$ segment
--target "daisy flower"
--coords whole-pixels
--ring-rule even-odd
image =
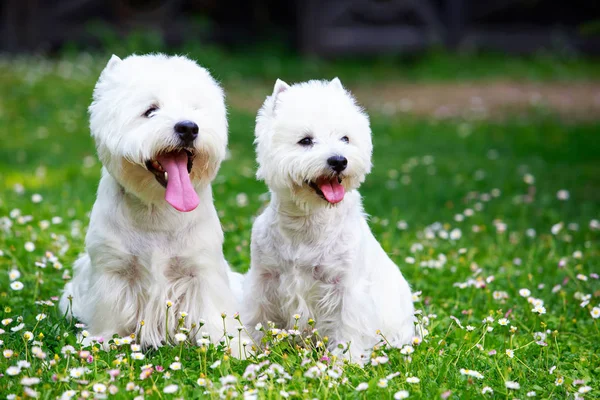
[[[107,388],[105,385],[100,383],[97,383],[93,385],[93,391],[96,393],[105,393],[107,389]]]
[[[473,370],[472,370],[461,368],[459,372],[463,375],[474,377],[478,379],[483,379],[484,377],[480,372]]]
[[[544,306],[540,305],[537,305],[531,310],[533,313],[537,313],[541,315],[546,314],[546,309]]]
[[[557,192],[556,196],[558,200],[565,201],[569,199],[570,195],[569,191],[562,189]]]
[[[583,394],[590,392],[592,389],[591,387],[586,385],[587,386],[583,386],[578,389],[578,393]]]
[[[21,381],[21,385],[28,386],[35,385],[39,383],[40,382],[40,378],[34,377],[23,377]]]
[[[11,366],[7,368],[6,373],[7,375],[12,376],[18,375],[21,371],[22,370],[18,367],[14,366]]]
[[[167,394],[176,393],[174,392],[178,391],[178,386],[173,384],[171,385],[166,386],[163,390],[164,393],[169,393]]]
[[[10,281],[14,281],[21,277],[21,273],[16,269],[11,269],[13,270],[9,271],[9,277]]]
[[[377,384],[378,387],[382,388],[386,388],[388,385],[388,380],[386,379],[380,379]]]
[[[563,385],[564,381],[564,378],[562,377],[558,377],[555,381],[555,385],[558,386],[559,386]]]
[[[506,381],[505,384],[506,388],[514,390],[516,390],[520,389],[520,385],[518,382],[514,381]]]

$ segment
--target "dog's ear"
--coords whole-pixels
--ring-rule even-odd
[[[277,79],[276,84],[275,82],[273,93],[271,97],[272,97],[273,107],[273,111],[275,110],[275,106],[277,102],[277,98],[279,94],[284,92],[289,89],[290,86],[285,82],[279,79]]]
[[[279,79],[278,78],[275,84],[274,89],[272,96],[276,97],[279,94],[287,90],[290,86],[285,82]]]
[[[331,86],[337,89],[344,91],[343,85],[338,77],[336,77],[328,84]]]
[[[105,71],[109,71],[111,70],[122,61],[119,57],[113,54],[107,64],[104,70]]]

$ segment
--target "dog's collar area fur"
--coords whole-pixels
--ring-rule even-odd
[[[356,199],[357,191],[349,191],[346,195],[344,201],[334,204],[324,201],[320,206],[304,208],[300,206],[291,198],[286,194],[284,195],[271,192],[271,198],[269,206],[273,213],[279,216],[281,227],[287,229],[295,230],[293,226],[299,221],[303,220],[301,231],[314,224],[321,225],[323,221],[333,219],[342,223],[351,208],[356,206],[357,198]],[[362,210],[360,199],[358,199],[358,207]]]

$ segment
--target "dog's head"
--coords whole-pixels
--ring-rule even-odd
[[[371,133],[368,116],[356,103],[352,95],[344,89],[339,78],[330,81],[311,81],[290,86],[280,80],[276,82],[273,94],[266,100],[258,114],[256,129],[257,160],[259,165],[257,177],[264,180],[273,192],[290,195],[296,204],[304,209],[335,204],[343,201],[346,192],[358,188],[370,171],[372,150]]]
[[[206,70],[185,57],[156,54],[139,56],[133,55],[122,60],[113,55],[103,71],[94,89],[93,101],[89,109],[91,133],[95,140],[100,158],[106,169],[125,189],[146,203],[159,203],[165,200],[179,211],[191,211],[199,204],[197,189],[213,180],[225,155],[227,142],[227,123],[223,91]]]

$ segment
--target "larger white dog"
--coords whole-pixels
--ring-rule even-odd
[[[368,118],[337,78],[330,82],[315,81],[289,86],[278,79],[271,97],[267,98],[257,117],[256,134],[258,178],[265,180],[271,192],[270,204],[254,223],[252,234],[252,259],[244,290],[245,322],[250,326],[271,321],[281,328],[291,329],[295,323],[294,314],[301,314],[300,323],[306,326],[307,318],[314,318],[320,334],[329,337],[331,350],[344,342],[350,345],[349,353],[353,361],[359,361],[382,338],[376,331],[380,330],[393,346],[410,342],[415,334],[412,297],[409,286],[398,268],[386,254],[373,235],[368,226],[357,189],[371,169],[372,141]]]
[[[206,70],[187,58],[157,54],[124,58],[112,57],[97,82],[90,108],[90,128],[104,167],[86,238],[86,252],[75,264],[73,281],[67,284],[60,304],[65,313],[72,298],[72,314],[87,325],[91,335],[109,339],[115,334],[124,335],[139,332],[138,342],[145,347],[157,347],[165,343],[176,331],[180,317],[185,316],[185,326],[204,324],[200,329],[216,341],[223,337],[222,312],[233,314],[237,306],[230,284],[242,285],[230,270],[222,253],[223,233],[214,205],[210,185],[226,153],[227,125],[223,91]],[[237,338],[236,322],[229,319],[228,327]]]

